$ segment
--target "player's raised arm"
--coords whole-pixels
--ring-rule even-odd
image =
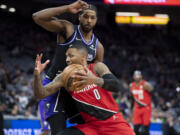
[[[45,86],[42,85],[41,77],[40,75],[41,73],[49,62],[49,61],[48,59],[45,63],[41,63],[42,53],[41,55],[37,55],[36,60],[34,72],[34,87],[33,89],[35,97],[39,99],[42,99],[53,94],[57,92],[59,88],[63,87],[63,83],[61,79],[62,74],[57,75],[55,79],[52,82]]]
[[[32,16],[35,22],[36,23],[41,26],[45,29],[52,32],[63,33],[67,33],[71,35],[74,31],[74,29],[73,24],[65,20],[60,20],[55,17],[55,16],[60,15],[67,12],[75,14],[84,9],[88,7],[88,4],[86,2],[79,0],[69,5],[61,6],[60,7],[48,8],[35,13]],[[67,34],[66,36],[68,36]]]
[[[97,54],[96,53],[95,63],[99,62],[103,62],[104,54],[104,48],[102,44],[98,41]]]

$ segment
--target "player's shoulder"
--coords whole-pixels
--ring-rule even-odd
[[[142,80],[142,84],[144,84],[144,85],[148,83],[146,80]]]

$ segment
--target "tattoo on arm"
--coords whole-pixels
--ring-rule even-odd
[[[110,74],[111,73],[107,66],[104,64],[100,62],[98,63],[96,63],[94,69],[96,74],[100,77],[101,77],[105,74]]]
[[[97,83],[96,84],[101,87],[109,91],[113,92],[117,92],[121,90],[121,85],[118,79],[113,75],[105,64],[99,62],[99,63],[96,64],[94,69],[96,73],[99,77],[97,77],[97,81],[96,81]]]
[[[61,75],[58,75],[52,82],[44,86],[42,85],[41,78],[40,76],[35,76],[34,79],[34,93],[37,98],[42,99],[55,93],[59,90],[59,87],[60,89],[63,85],[61,81]]]

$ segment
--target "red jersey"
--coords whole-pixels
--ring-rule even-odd
[[[87,85],[86,87],[79,91],[73,92],[71,92],[71,94],[73,98],[76,102],[78,108],[83,118],[86,122],[88,122],[96,120],[105,120],[109,118],[118,112],[118,106],[113,98],[112,93],[94,84],[90,84],[92,85]],[[94,71],[94,64],[89,64],[89,66],[88,67],[93,74],[96,75]]]
[[[145,80],[142,80],[139,86],[138,87],[134,81],[131,86],[131,91],[133,95],[133,97],[142,103],[147,105],[150,106],[151,106],[151,97],[150,93],[146,90],[145,91],[144,86],[146,82]],[[138,105],[136,102],[134,103],[135,107],[138,107]]]

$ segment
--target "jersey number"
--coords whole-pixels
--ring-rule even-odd
[[[99,93],[98,89],[94,89],[93,92],[95,96],[96,99],[99,100],[100,100],[101,97]]]
[[[58,107],[58,103],[60,94],[60,92],[59,90],[56,100],[55,105],[53,111],[54,112],[58,112],[57,107]]]
[[[143,93],[143,90],[139,90],[138,97],[141,101],[142,100],[144,99]]]

